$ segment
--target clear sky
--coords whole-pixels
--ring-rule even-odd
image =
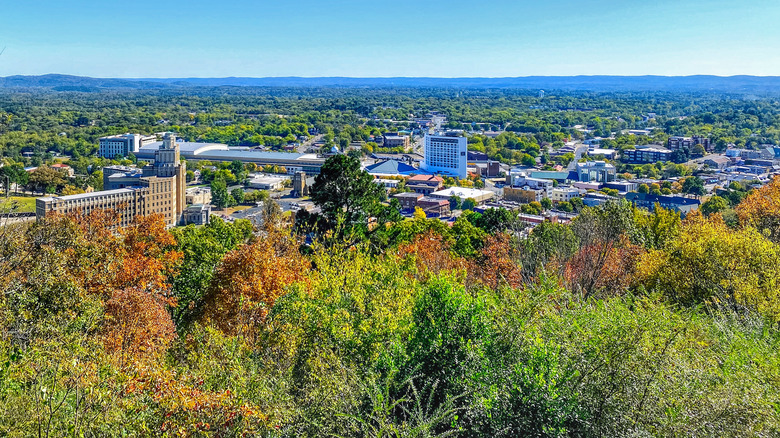
[[[0,75],[57,73],[106,77],[337,76],[370,77],[382,76],[485,77],[598,74],[623,75],[751,74],[756,75],[780,75],[780,0],[483,0],[425,0],[415,1],[339,0],[217,1],[195,0],[0,0],[0,51]]]

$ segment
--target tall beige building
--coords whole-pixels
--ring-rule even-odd
[[[164,217],[167,225],[172,226],[182,223],[186,200],[185,194],[186,184],[186,164],[181,162],[179,148],[174,135],[170,133],[165,136],[163,143],[156,152],[154,162],[143,167],[140,172],[104,172],[104,191],[74,195],[47,197],[36,199],[36,213],[38,220],[52,211],[65,214],[78,211],[86,214],[96,209],[113,209],[119,213],[119,226],[128,226],[137,215],[159,214]]]

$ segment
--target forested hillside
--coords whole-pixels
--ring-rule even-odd
[[[113,230],[114,214],[97,211],[86,217],[53,215],[31,226],[5,224],[0,235],[0,433],[6,436],[558,436],[777,436],[780,432],[780,296],[777,289],[780,278],[779,180],[750,194],[737,207],[738,223],[729,228],[718,214],[680,216],[660,208],[653,214],[621,202],[584,210],[571,225],[541,224],[525,239],[518,239],[511,221],[497,220],[495,213],[468,213],[449,228],[437,219],[389,220],[373,228],[326,217],[310,246],[285,218],[268,209],[264,228],[255,230],[245,221],[166,230],[160,217],[139,218],[129,229]]]

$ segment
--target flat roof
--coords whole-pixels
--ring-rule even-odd
[[[229,148],[227,145],[215,143],[176,142],[178,143],[181,156],[187,159],[230,161],[236,160],[241,161],[278,161],[293,162],[291,161],[311,162],[319,164],[324,163],[325,159],[319,157],[315,154],[308,154],[260,151],[243,147]],[[154,158],[154,154],[162,144],[162,142],[154,142],[142,147],[136,155],[140,158]]]
[[[189,153],[196,154],[209,150],[228,150],[227,144],[199,142],[177,142],[181,154]],[[139,153],[151,152],[153,158],[155,150],[156,151],[163,145],[163,141],[155,141],[147,144],[139,148]]]
[[[442,196],[446,197],[455,196],[466,199],[467,198],[472,198],[481,197],[487,195],[493,195],[493,192],[470,188],[456,187],[446,189],[442,190],[431,193],[431,196]]]
[[[71,200],[84,199],[88,199],[94,197],[116,194],[131,193],[138,189],[130,188],[121,188],[123,189],[118,189],[78,194],[62,196],[51,196],[49,197],[37,198],[45,201],[54,200],[60,200],[64,201]]]

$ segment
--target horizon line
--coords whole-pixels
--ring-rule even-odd
[[[1,78],[25,77],[61,76],[96,79],[152,80],[189,79],[439,79],[446,80],[469,79],[513,79],[536,78],[590,78],[597,77],[620,78],[685,78],[708,77],[725,79],[745,77],[760,78],[780,78],[780,74],[776,75],[766,75],[744,74],[728,75],[708,74],[704,73],[698,74],[678,75],[645,74],[637,75],[615,74],[585,74],[563,75],[535,75],[513,76],[455,76],[451,77],[441,76],[342,76],[338,75],[322,76],[299,76],[295,75],[273,76],[155,76],[138,77],[110,76],[93,76],[80,74],[62,73],[51,72],[39,74],[12,74],[0,77]]]

